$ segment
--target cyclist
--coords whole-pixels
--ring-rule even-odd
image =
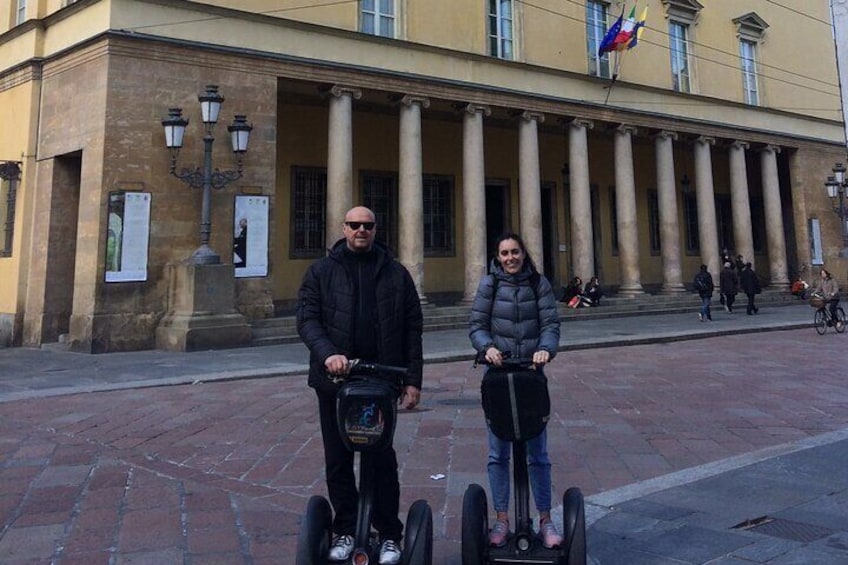
[[[839,294],[839,290],[837,282],[826,269],[822,269],[820,273],[820,278],[817,290],[823,295],[826,305],[829,309],[831,320],[834,324],[838,320],[837,315],[837,307],[840,301]]]

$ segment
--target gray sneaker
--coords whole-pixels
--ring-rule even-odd
[[[382,542],[379,555],[379,565],[395,565],[401,562],[402,553],[396,542],[393,540],[387,539]]]
[[[354,548],[354,538],[350,535],[339,535],[334,538],[330,548],[328,557],[330,561],[346,561],[350,556]]]

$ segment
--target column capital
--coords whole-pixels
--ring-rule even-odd
[[[400,100],[401,105],[410,106],[414,104],[418,104],[425,109],[429,108],[430,104],[430,100],[428,97],[417,95],[404,95]]]
[[[332,96],[339,97],[346,95],[351,96],[352,98],[357,100],[361,98],[362,94],[362,90],[354,87],[349,87],[341,85],[335,85],[330,88],[329,92]]]
[[[668,130],[659,130],[654,136],[654,138],[667,139],[674,141],[678,140],[679,134],[676,132]]]
[[[471,103],[460,105],[461,110],[469,114],[481,113],[485,116],[491,116],[491,110],[490,106],[481,104]]]
[[[520,115],[521,119],[528,121],[532,121],[534,120],[539,123],[543,123],[545,119],[544,113],[528,110],[524,110]]]
[[[615,127],[615,132],[630,135],[632,136],[637,134],[638,130],[635,126],[627,124],[620,124]]]
[[[559,118],[558,121],[564,126],[572,128],[578,128],[593,129],[594,125],[594,121],[588,119],[582,118]]]
[[[695,140],[696,143],[704,144],[709,145],[715,145],[716,141],[714,137],[708,136],[698,136]]]
[[[772,152],[776,154],[778,154],[781,152],[781,148],[776,145],[768,144],[763,147],[760,150],[761,153]]]
[[[730,147],[736,149],[741,149],[746,150],[750,147],[750,143],[749,143],[745,141],[738,140],[734,140],[730,143]]]

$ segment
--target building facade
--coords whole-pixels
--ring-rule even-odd
[[[635,46],[599,56],[598,48],[611,24],[634,8],[633,2],[535,0],[352,0],[347,2],[242,0],[0,0],[0,154],[5,245],[0,256],[0,344],[32,346],[67,338],[76,351],[101,352],[154,348],[187,300],[197,316],[209,294],[234,295],[234,313],[249,321],[291,308],[305,268],[340,237],[344,211],[363,203],[377,212],[378,235],[409,268],[424,304],[469,300],[485,272],[493,239],[505,229],[521,233],[539,267],[556,285],[572,277],[596,275],[619,295],[685,292],[701,262],[716,273],[723,248],[752,262],[765,284],[784,288],[794,275],[824,263],[844,285],[848,260],[842,257],[842,227],[823,186],[832,165],[847,158],[829,1],[811,0],[795,11],[765,0],[641,0],[633,13],[648,14]],[[212,84],[225,99],[210,156],[215,168],[235,169],[226,127],[233,115],[244,115],[253,127],[241,177],[210,193],[210,245],[222,258],[225,285],[212,291],[197,273],[186,286],[179,272],[197,246],[202,193],[175,178],[162,124],[174,107],[189,121],[175,170],[192,169],[204,161],[204,133],[198,97]],[[247,259],[231,252],[246,223]]]

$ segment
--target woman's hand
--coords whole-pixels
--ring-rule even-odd
[[[503,356],[501,352],[495,347],[491,347],[486,350],[485,354],[485,358],[488,363],[494,366],[501,367],[503,360]]]
[[[539,350],[534,353],[532,359],[534,368],[540,367],[544,365],[550,361],[550,353],[545,350]]]

